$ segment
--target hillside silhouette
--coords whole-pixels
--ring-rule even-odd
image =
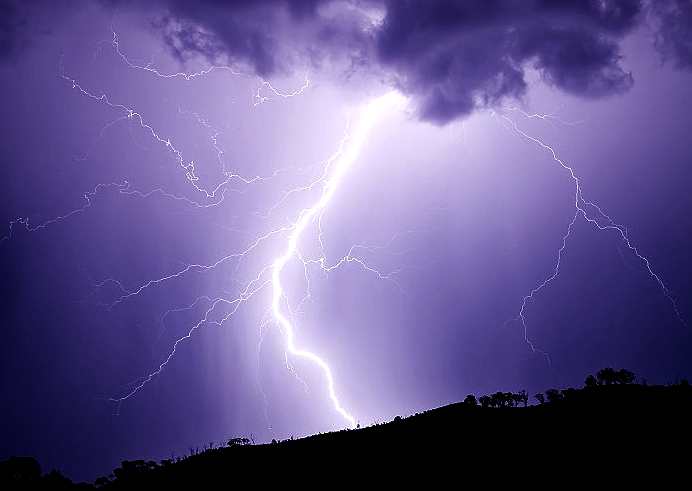
[[[488,484],[543,482],[559,488],[573,484],[569,479],[607,475],[631,479],[662,471],[661,479],[689,466],[691,440],[692,388],[687,381],[665,386],[636,383],[632,372],[607,368],[587,377],[583,388],[551,389],[530,397],[526,392],[499,392],[479,397],[470,394],[464,401],[373,426],[263,444],[254,444],[245,437],[231,438],[225,447],[207,449],[176,460],[150,461],[125,461],[109,475],[90,483],[76,484],[55,471],[42,475],[39,464],[31,457],[15,457],[0,463],[0,489],[222,489],[250,486],[299,486],[307,483],[324,487],[341,487],[353,482],[360,486],[377,483],[395,485],[425,482],[427,487],[441,487],[433,483],[469,483],[480,478]],[[560,478],[546,477],[553,472],[560,473]]]

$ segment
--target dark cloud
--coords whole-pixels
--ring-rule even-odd
[[[644,18],[642,0],[209,0],[152,0],[145,2],[133,0],[101,0],[105,4],[124,10],[137,9],[153,14],[164,41],[182,62],[200,55],[212,61],[245,65],[264,78],[310,67],[338,77],[358,72],[390,83],[413,98],[423,119],[442,124],[508,98],[519,98],[526,90],[526,70],[535,69],[546,83],[568,93],[591,99],[624,92],[633,85],[633,76],[621,67],[620,41]],[[659,48],[681,66],[692,67],[692,3],[688,0],[667,0],[650,4],[660,27],[658,38]],[[15,51],[24,24],[15,2],[0,0],[0,57]]]
[[[657,31],[656,44],[666,59],[672,59],[679,68],[692,69],[692,0],[653,0],[650,5],[654,20],[657,25]]]
[[[179,0],[160,1],[167,10],[162,27],[167,42],[181,60],[198,53],[214,60],[224,58],[249,64],[261,75],[267,76],[289,69],[296,63],[324,64],[325,60],[346,62],[346,66],[385,75],[402,91],[412,96],[418,104],[420,115],[427,120],[443,123],[468,114],[477,108],[494,104],[505,98],[521,96],[526,91],[525,72],[530,66],[539,71],[547,83],[572,94],[587,97],[598,97],[626,91],[634,80],[620,65],[619,41],[634,27],[640,18],[641,4],[638,0],[400,0],[333,2],[322,0],[297,1],[275,0],[228,2],[209,0],[192,3]]]
[[[595,1],[485,1],[481,0],[417,2],[392,0],[387,3],[387,16],[377,38],[381,63],[393,67],[401,89],[419,98],[422,117],[442,123],[469,113],[476,108],[493,104],[506,97],[519,97],[526,89],[524,74],[528,66],[537,69],[547,83],[572,94],[588,97],[598,97],[624,91],[632,85],[632,76],[620,67],[619,40],[636,24],[640,10],[639,2],[630,0],[601,2]]]
[[[621,92],[629,88],[633,82],[631,74],[624,71],[619,64],[620,57],[617,43],[606,36],[581,28],[558,28],[546,27],[538,32],[529,29],[517,41],[517,49],[513,51],[513,55],[518,62],[533,60],[534,66],[540,70],[546,81],[567,92],[582,96],[597,97]]]
[[[165,17],[160,25],[168,43],[179,58],[184,59],[189,55],[198,52],[215,61],[225,56],[233,60],[248,61],[260,75],[270,75],[278,70],[276,54],[279,48],[276,28],[281,19],[289,10],[286,2],[273,2],[263,1],[255,2],[241,1],[230,4],[212,0],[198,2],[169,1],[170,14]]]
[[[110,0],[109,3],[118,7],[142,8],[152,11],[152,4],[159,7],[158,18],[154,24],[162,33],[173,54],[183,61],[200,54],[214,62],[234,62],[248,65],[261,76],[268,76],[291,71],[296,65],[309,63],[318,66],[330,59],[334,59],[352,51],[344,60],[363,58],[359,50],[367,48],[364,19],[355,12],[337,8],[326,15],[317,11],[319,7],[331,3],[324,0],[201,0],[194,2],[182,0],[154,0],[145,3],[129,0]]]

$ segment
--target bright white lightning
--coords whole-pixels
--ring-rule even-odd
[[[335,159],[331,167],[331,173],[326,180],[320,198],[313,206],[302,211],[288,239],[286,251],[273,262],[271,280],[273,289],[272,304],[272,314],[278,323],[285,338],[287,352],[294,356],[306,359],[318,366],[326,378],[329,397],[335,409],[352,427],[356,427],[356,420],[342,405],[337,395],[332,371],[326,361],[313,352],[296,347],[294,327],[282,310],[282,302],[285,296],[281,281],[281,274],[286,264],[298,254],[298,246],[302,233],[311,222],[317,219],[329,203],[347,171],[357,159],[372,128],[385,110],[402,101],[402,96],[396,92],[391,92],[370,102],[362,110],[355,128],[348,139],[346,148]]]
[[[107,399],[117,404],[116,413],[121,403],[135,395],[161,373],[175,355],[180,345],[204,325],[223,325],[243,304],[265,288],[272,287],[274,293],[269,316],[278,324],[286,342],[286,364],[295,376],[300,380],[288,361],[289,356],[307,359],[318,366],[326,379],[329,397],[335,409],[352,427],[356,425],[355,418],[344,409],[337,396],[332,371],[324,359],[312,352],[296,347],[293,325],[282,312],[281,303],[285,298],[280,280],[283,267],[294,257],[303,262],[308,290],[306,298],[310,297],[308,267],[316,263],[326,274],[348,263],[356,263],[365,270],[375,274],[378,278],[390,280],[399,286],[390,276],[397,272],[384,274],[368,265],[365,260],[353,254],[356,248],[370,249],[363,245],[353,245],[345,256],[332,265],[327,266],[322,235],[321,220],[326,207],[348,168],[355,162],[373,126],[385,110],[404,102],[404,97],[393,91],[364,105],[336,152],[327,160],[322,175],[308,185],[289,190],[267,213],[267,217],[292,194],[321,188],[320,199],[310,208],[298,212],[296,221],[254,238],[244,250],[227,255],[211,264],[189,264],[177,272],[146,282],[133,290],[128,290],[117,280],[108,278],[95,286],[99,287],[112,282],[119,288],[120,296],[107,306],[111,309],[131,297],[138,295],[148,288],[180,277],[191,271],[209,271],[232,259],[242,259],[263,242],[286,233],[288,242],[284,254],[264,266],[241,290],[235,298],[201,296],[188,306],[167,310],[160,319],[163,325],[167,314],[194,309],[203,299],[209,303],[202,316],[173,345],[168,354],[154,371],[132,382],[124,395]],[[226,179],[210,190],[198,185],[194,161],[185,161],[181,152],[172,141],[150,125],[138,111],[128,106],[112,101],[107,94],[93,93],[65,74],[61,64],[60,76],[84,96],[125,114],[121,117],[110,123],[100,132],[99,139],[106,128],[120,121],[131,120],[174,154],[177,162],[184,169],[187,181],[207,198],[215,200],[210,204],[202,204],[182,196],[173,195],[159,188],[146,192],[131,189],[129,182],[98,185],[94,192],[85,194],[86,206],[37,226],[30,226],[28,220],[16,220],[31,232],[84,211],[92,205],[90,200],[102,187],[116,186],[119,193],[144,198],[157,194],[201,208],[217,206],[225,199],[226,186],[235,179],[245,184],[268,180],[284,170],[280,169],[269,176],[246,178],[228,170],[223,160],[223,151],[218,145],[217,139],[219,132],[204,118],[197,113],[179,110],[180,114],[190,114],[205,128],[212,130],[211,141]],[[298,249],[300,237],[311,221],[317,224],[321,255],[318,259],[305,259]],[[236,75],[241,75],[229,67],[216,67],[194,74],[178,73],[165,75],[149,65],[143,66],[134,64],[119,50],[118,36],[114,34],[112,44],[118,54],[130,68],[144,70],[161,78],[183,77],[188,80],[205,75],[214,69],[225,69]],[[307,77],[305,85],[291,92],[280,92],[267,81],[263,80],[255,96],[254,105],[272,100],[260,92],[263,87],[282,99],[301,95],[309,85]],[[218,314],[217,309],[224,306],[229,309],[218,321],[211,316]],[[9,236],[1,238],[0,242],[9,239],[15,222],[11,222]],[[292,317],[291,308],[286,299],[287,316]]]
[[[395,92],[391,92],[364,105],[359,113],[353,130],[343,139],[339,148],[328,160],[323,175],[304,190],[321,185],[322,191],[320,198],[312,207],[302,210],[294,223],[271,231],[257,238],[242,252],[227,255],[210,265],[192,264],[177,272],[145,283],[133,291],[121,290],[125,293],[113,302],[111,308],[150,287],[181,276],[192,270],[210,270],[231,259],[244,257],[262,242],[274,236],[285,232],[289,233],[285,253],[262,268],[255,278],[248,283],[235,299],[201,297],[185,309],[193,308],[202,298],[212,302],[201,318],[189,329],[185,335],[177,339],[168,355],[155,370],[135,382],[132,388],[123,396],[108,399],[118,404],[131,397],[158,376],[173,358],[180,344],[188,339],[204,324],[222,325],[237,311],[240,306],[265,287],[273,287],[271,313],[284,335],[287,355],[304,358],[317,365],[327,380],[328,395],[335,409],[353,428],[356,424],[355,418],[343,408],[337,396],[332,372],[327,362],[315,353],[296,347],[293,325],[282,312],[281,301],[285,298],[280,279],[283,268],[294,256],[302,261],[304,268],[309,264],[318,263],[323,271],[328,272],[338,268],[346,262],[357,262],[362,268],[375,274],[381,279],[391,279],[390,275],[384,274],[370,267],[362,259],[352,254],[357,245],[350,249],[346,256],[330,266],[325,265],[324,254],[320,259],[304,260],[298,249],[300,238],[309,224],[314,221],[318,223],[325,209],[346,172],[358,157],[371,129],[385,110],[404,102],[404,97]],[[231,309],[218,321],[213,321],[209,318],[219,305],[225,305]]]

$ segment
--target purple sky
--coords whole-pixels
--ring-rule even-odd
[[[434,2],[326,1],[191,2],[67,1],[64,5],[0,1],[0,103],[4,113],[0,194],[1,345],[0,457],[29,454],[79,480],[106,474],[123,459],[162,458],[232,436],[251,435],[260,442],[346,427],[329,398],[324,371],[308,360],[286,353],[286,337],[272,312],[271,263],[286,250],[292,224],[319,199],[326,181],[319,179],[345,135],[358,130],[359,108],[392,89],[406,95],[406,108],[390,107],[369,132],[360,153],[339,184],[319,223],[311,221],[298,244],[303,260],[319,258],[321,236],[326,267],[351,258],[329,273],[294,256],[280,274],[286,298],[281,307],[294,325],[297,345],[319,355],[331,368],[339,401],[362,425],[460,400],[468,393],[526,389],[532,393],[549,387],[580,384],[586,374],[605,366],[627,367],[652,382],[669,382],[692,375],[691,231],[692,211],[689,130],[692,123],[692,7],[688,1],[438,1]],[[553,274],[562,241],[575,214],[575,182],[540,140],[579,176],[586,217],[578,215],[561,256],[559,274],[525,305],[526,332],[518,318],[524,297]],[[233,306],[220,302],[158,373],[147,379],[218,298],[233,302],[248,284],[257,286],[268,283],[221,324]],[[232,257],[270,234],[242,258]],[[195,77],[183,76],[213,67],[222,67]]]

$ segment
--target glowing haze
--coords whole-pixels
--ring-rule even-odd
[[[165,458],[230,436],[247,435],[261,441],[365,425],[463,399],[466,394],[580,384],[585,374],[607,365],[628,367],[650,381],[667,382],[691,375],[692,265],[689,130],[692,124],[689,44],[692,10],[683,0],[505,1],[267,0],[235,2],[160,0],[73,1],[56,8],[54,2],[0,2],[0,74],[5,125],[1,142],[4,179],[0,180],[0,249],[3,407],[0,455],[31,454],[79,479],[106,473],[122,459]]]

